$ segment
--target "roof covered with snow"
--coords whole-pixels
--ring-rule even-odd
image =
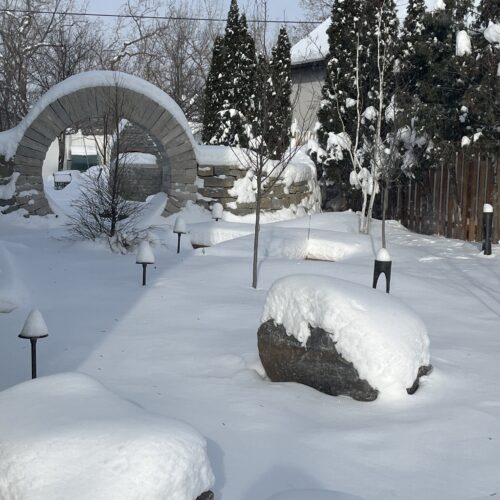
[[[304,38],[291,47],[291,61],[293,65],[323,60],[327,57],[329,50],[327,31],[331,23],[331,18],[328,18],[318,26]]]

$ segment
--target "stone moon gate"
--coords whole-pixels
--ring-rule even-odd
[[[195,183],[197,172],[196,144],[184,114],[172,98],[150,83],[128,74],[106,71],[95,71],[76,75],[56,85],[43,95],[18,126],[8,131],[11,147],[17,146],[15,151],[7,152],[6,157],[14,156],[14,172],[18,173],[16,185],[16,203],[32,214],[44,215],[51,211],[43,191],[42,166],[50,145],[67,128],[74,127],[113,112],[112,107],[119,108],[120,117],[127,120],[140,128],[152,138],[161,158],[159,164],[162,170],[162,189],[168,196],[167,213],[174,213],[184,206],[188,200],[195,202],[197,189]]]

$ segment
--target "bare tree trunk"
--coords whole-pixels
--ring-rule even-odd
[[[257,288],[258,274],[258,251],[259,243],[260,221],[261,199],[262,192],[261,181],[259,177],[257,177],[257,185],[256,208],[256,216],[254,234],[253,262],[253,269],[252,286],[255,290]]]
[[[66,130],[64,130],[58,137],[58,147],[59,151],[58,162],[58,171],[60,171],[64,170],[65,160],[65,152],[66,134]]]
[[[386,249],[386,215],[388,203],[388,182],[384,182],[383,197],[382,218],[382,247]]]

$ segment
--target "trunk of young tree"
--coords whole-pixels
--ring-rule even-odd
[[[389,189],[388,182],[385,182],[384,185],[382,194],[383,198],[382,207],[382,246],[383,248],[387,248],[386,236],[386,221],[388,202],[388,197]]]
[[[65,149],[66,135],[66,131],[65,129],[58,137],[58,152],[59,150],[58,159],[58,171],[60,171],[64,170],[65,162]]]
[[[255,290],[257,288],[258,278],[258,252],[259,244],[260,222],[261,198],[262,187],[261,185],[261,181],[258,177],[257,180],[256,207],[256,215],[254,231],[253,261],[252,286]]]

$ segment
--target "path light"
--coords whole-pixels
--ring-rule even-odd
[[[182,234],[186,234],[187,232],[186,224],[183,218],[179,215],[176,220],[174,226],[173,232],[177,234],[178,236],[177,254],[181,253],[180,252],[180,246],[181,238]]]
[[[155,264],[155,258],[151,247],[148,241],[145,240],[140,242],[136,258],[136,264],[142,264],[143,270],[143,276],[142,285],[145,286],[146,284],[146,274],[147,264]]]
[[[222,219],[223,213],[223,208],[222,204],[218,203],[214,203],[212,206],[212,219],[216,219],[214,220],[217,221],[220,219]]]
[[[384,274],[386,279],[386,293],[390,292],[391,273],[392,263],[391,258],[389,253],[386,248],[381,248],[377,253],[374,265],[373,288],[376,289],[377,287],[378,280],[381,274]]]
[[[48,329],[42,315],[39,310],[35,309],[29,314],[19,335],[19,338],[29,339],[31,343],[31,355],[32,379],[36,379],[37,375],[36,345],[38,339],[48,337]]]
[[[491,255],[492,251],[492,241],[491,243],[492,235],[493,206],[489,204],[484,204],[483,209],[483,220],[484,234],[483,247],[484,255]]]

